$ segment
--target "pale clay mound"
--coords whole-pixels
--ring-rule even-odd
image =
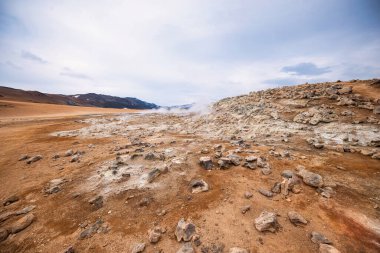
[[[373,80],[344,83],[310,84],[253,92],[248,95],[224,99],[212,105],[208,114],[186,113],[160,113],[154,112],[109,116],[89,116],[71,121],[39,123],[25,140],[29,145],[11,147],[21,130],[13,133],[14,125],[4,126],[2,136],[6,148],[1,165],[16,168],[4,175],[4,189],[0,192],[5,201],[0,213],[0,252],[200,252],[205,253],[236,252],[378,252],[380,248],[380,160],[380,92]]]

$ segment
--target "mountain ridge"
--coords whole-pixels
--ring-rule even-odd
[[[76,106],[87,106],[91,107],[112,108],[116,108],[120,109],[124,108],[133,109],[154,109],[161,108],[157,104],[151,103],[132,97],[120,97],[108,95],[94,93],[78,94],[73,95],[53,94],[45,93],[37,91],[31,91],[13,88],[5,86],[0,86],[0,99],[6,99],[10,100],[19,101],[41,103],[58,104]]]

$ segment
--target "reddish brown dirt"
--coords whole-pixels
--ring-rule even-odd
[[[20,112],[37,118],[24,120],[12,121],[8,113],[3,117],[4,121],[0,125],[1,152],[0,159],[0,200],[16,194],[21,200],[7,207],[0,207],[0,214],[10,210],[18,210],[29,204],[33,204],[37,206],[33,212],[37,218],[31,226],[0,243],[0,252],[63,252],[68,246],[73,245],[77,252],[128,252],[134,243],[144,241],[148,245],[145,252],[155,252],[160,248],[167,252],[175,252],[180,246],[174,235],[174,229],[180,217],[191,218],[196,225],[203,245],[224,243],[226,253],[230,247],[236,246],[246,248],[254,252],[318,252],[318,246],[310,241],[311,231],[319,231],[334,242],[334,246],[344,252],[379,252],[379,236],[360,224],[356,218],[362,214],[372,220],[379,219],[379,209],[374,208],[375,203],[372,199],[377,197],[380,185],[379,161],[357,154],[341,154],[336,152],[320,150],[308,150],[299,145],[305,141],[296,139],[287,144],[293,147],[294,159],[284,159],[268,156],[269,146],[252,146],[268,158],[274,173],[267,176],[262,175],[259,170],[249,170],[240,166],[225,170],[204,171],[198,164],[200,145],[195,148],[184,140],[191,138],[205,146],[223,142],[203,140],[196,136],[166,134],[161,137],[164,141],[159,148],[178,147],[186,147],[190,153],[186,166],[177,167],[176,172],[183,172],[182,176],[172,172],[160,176],[159,180],[166,183],[164,190],[137,189],[125,191],[107,198],[103,208],[95,211],[88,205],[88,199],[94,196],[95,192],[76,195],[75,189],[86,181],[90,174],[95,172],[100,164],[115,157],[114,146],[129,142],[121,137],[90,139],[54,137],[48,134],[57,131],[77,129],[86,126],[77,120],[90,116],[75,116],[57,117],[56,113],[45,115],[32,114]],[[269,199],[257,193],[257,189],[262,188],[270,189],[276,181],[281,181],[281,173],[285,168],[294,170],[297,165],[302,165],[338,183],[335,195],[330,199],[325,199],[316,193],[314,188],[303,185],[301,194],[293,194],[286,200],[281,194]],[[254,220],[264,210],[276,211],[279,215],[280,230],[276,233],[260,233],[254,227]],[[104,234],[96,234],[88,239],[78,241],[78,235],[82,230],[79,225],[85,222],[92,224],[97,218],[101,218],[109,225],[110,231]],[[50,158],[55,154],[64,152],[69,149],[87,151],[79,163],[70,163],[66,157],[55,161]],[[45,196],[42,191],[47,182],[53,179],[63,177],[69,180],[58,193]],[[202,178],[210,184],[210,191],[192,195],[188,188],[189,181],[194,177]],[[157,244],[152,245],[147,242],[147,231],[157,223],[168,230]],[[292,209],[302,214],[309,222],[307,226],[297,227],[289,222],[286,213]],[[43,156],[42,160],[30,165],[17,161],[21,154],[39,154]],[[152,203],[145,207],[139,207],[138,202],[145,197],[153,198]],[[10,225],[18,218],[14,217],[0,224],[2,228]],[[240,207],[251,204],[251,210],[243,215],[240,211]],[[251,191],[254,196],[250,199],[244,199],[244,191]],[[158,216],[156,211],[167,210],[167,215]],[[95,149],[87,148],[89,144],[95,144]],[[346,171],[338,170],[337,166],[345,167]],[[234,148],[224,142],[229,149]],[[177,143],[169,144],[174,139]],[[141,159],[142,165],[147,162]],[[241,156],[249,156],[243,152]]]

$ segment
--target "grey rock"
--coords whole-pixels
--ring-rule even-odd
[[[319,244],[323,243],[321,244],[332,244],[332,242],[323,235],[321,233],[314,231],[312,232],[311,233],[311,241],[314,243]]]
[[[200,179],[194,179],[190,182],[190,186],[192,193],[197,193],[204,192],[209,190],[209,186],[208,185],[204,180]]]
[[[218,160],[218,164],[221,170],[222,169],[226,169],[230,168],[232,164],[230,159],[227,157],[222,157]]]
[[[195,253],[194,249],[191,243],[189,242],[185,243],[177,250],[177,253]]]
[[[148,239],[150,243],[157,243],[161,238],[161,236],[164,230],[160,227],[154,227],[154,228],[149,230],[148,233]]]
[[[245,205],[247,206],[243,206],[240,210],[242,214],[244,214],[250,210],[251,208],[251,206],[249,205]]]
[[[207,156],[203,156],[205,157],[200,157],[199,162],[202,167],[207,170],[211,170],[213,166],[211,157]]]
[[[67,150],[64,155],[64,157],[68,157],[73,155],[74,153],[75,152],[71,149],[69,150]]]
[[[138,243],[134,245],[131,251],[131,253],[140,253],[144,251],[146,246],[146,244],[144,243]]]
[[[246,191],[244,194],[244,197],[247,199],[251,199],[249,198],[253,197],[253,194],[250,192]]]
[[[5,206],[7,206],[15,202],[19,201],[19,197],[15,195],[13,195],[9,197],[3,202],[4,207]]]
[[[245,249],[236,247],[231,248],[229,249],[229,253],[249,253],[249,251]]]
[[[280,182],[276,182],[271,189],[272,192],[275,193],[280,193],[281,191],[281,184]]]
[[[19,159],[18,160],[18,161],[22,161],[26,160],[30,158],[29,155],[21,155]]]
[[[26,163],[29,164],[36,162],[42,159],[43,157],[40,155],[36,155],[38,156],[34,156],[28,159]]]
[[[183,218],[181,218],[178,223],[176,228],[175,233],[178,242],[180,242],[182,240],[186,242],[191,240],[193,236],[195,233],[196,228],[194,224],[190,221],[185,221],[185,219]]]
[[[241,160],[242,160],[240,156],[233,154],[229,155],[227,157],[230,161],[230,163],[236,166],[240,165]]]
[[[19,215],[26,214],[35,209],[36,206],[35,205],[32,205],[28,206],[22,209],[15,212],[15,215]]]
[[[302,177],[303,180],[305,184],[315,187],[322,187],[323,185],[323,178],[319,174],[311,172],[300,166],[298,169],[297,175],[301,177]]]
[[[274,193],[273,195],[273,192],[263,189],[259,189],[258,192],[267,197],[273,197]]]
[[[262,232],[269,231],[273,233],[277,231],[279,227],[279,225],[277,219],[277,215],[276,213],[264,211],[264,212],[261,213],[259,217],[255,219],[255,226],[258,231]]]
[[[63,178],[57,178],[59,179],[54,179],[50,181],[49,182],[45,188],[44,192],[47,194],[51,194],[59,192],[61,189],[61,185],[67,181]]]
[[[289,219],[294,225],[298,225],[302,224],[306,225],[308,223],[306,219],[301,215],[298,213],[294,211],[289,211],[288,214]]]
[[[161,170],[157,168],[154,169],[148,173],[147,181],[150,183],[152,183],[160,174],[161,176]]]
[[[268,175],[272,173],[272,171],[270,167],[268,166],[266,167],[265,167],[261,169],[261,173],[264,175]]]
[[[294,174],[291,170],[284,170],[281,174],[281,176],[287,178],[291,178]]]
[[[97,196],[89,200],[89,204],[96,210],[97,210],[103,207],[103,204],[104,200],[103,196],[99,195],[101,196]]]
[[[340,251],[334,247],[330,245],[326,244],[323,244],[323,243],[319,245],[319,253],[340,253]]]
[[[35,219],[35,217],[33,214],[29,214],[25,216],[16,221],[12,226],[8,229],[10,234],[14,234],[19,232],[23,230],[32,224]]]

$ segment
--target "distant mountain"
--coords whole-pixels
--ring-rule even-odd
[[[1,86],[0,87],[0,99],[4,99],[11,100],[32,102],[41,103],[60,104],[76,106],[89,106],[93,107],[114,108],[146,109],[151,109],[160,108],[157,105],[140,100],[136,98],[128,97],[120,97],[98,94],[93,93],[72,95],[51,94],[43,93],[36,91],[28,91]]]
[[[196,104],[194,103],[190,104],[179,105],[171,106],[161,106],[158,108],[162,108],[170,111],[171,110],[188,110],[194,106]]]

